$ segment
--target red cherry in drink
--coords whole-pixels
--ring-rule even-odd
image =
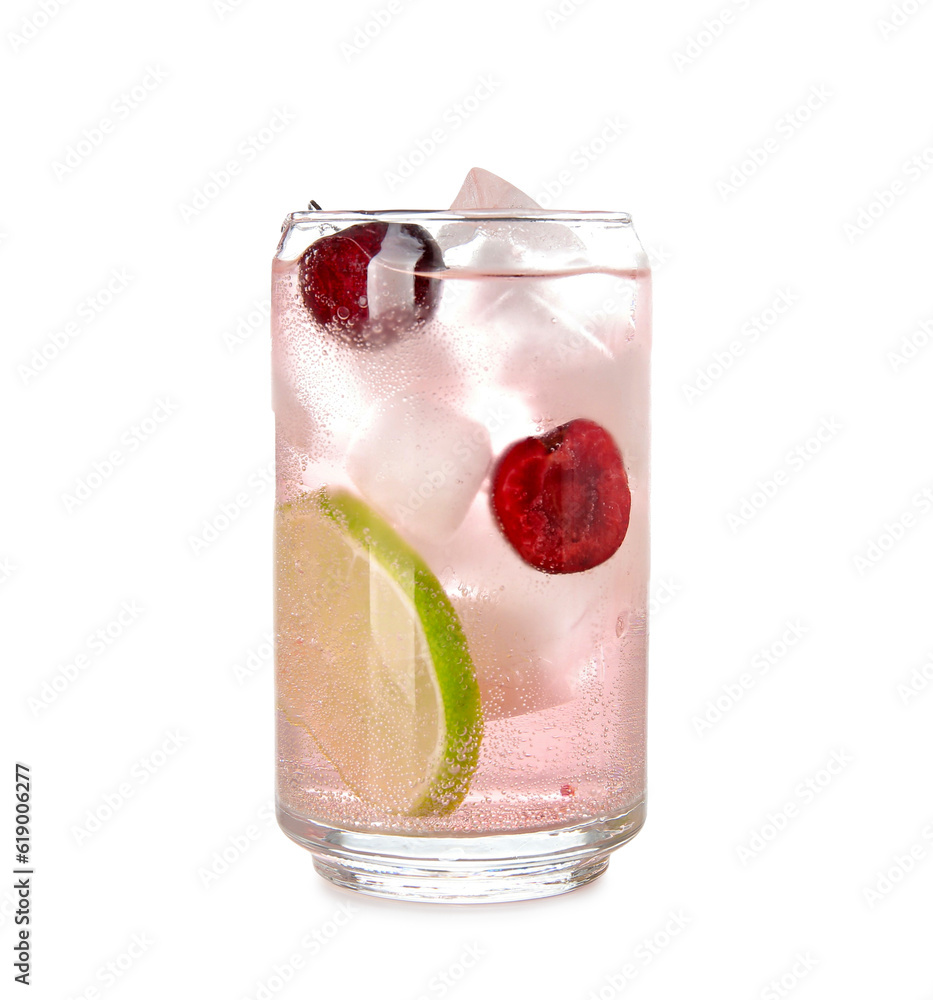
[[[377,346],[392,342],[413,326],[430,318],[436,307],[441,292],[441,281],[424,275],[424,271],[437,271],[443,269],[443,258],[439,247],[422,227],[410,224],[373,222],[355,225],[317,240],[304,253],[299,262],[299,287],[303,303],[317,322],[340,338],[358,347]],[[380,265],[390,270],[393,282],[393,300],[377,315],[372,314],[368,284],[371,263],[378,254]]]
[[[535,568],[549,574],[582,572],[604,563],[619,549],[626,535],[631,511],[631,494],[621,454],[609,431],[589,419],[575,419],[539,437],[530,437],[513,444],[500,459],[493,473],[492,506],[502,532],[521,558]]]

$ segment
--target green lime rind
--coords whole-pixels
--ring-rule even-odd
[[[455,610],[439,581],[416,551],[362,501],[347,491],[323,489],[314,495],[321,511],[337,523],[396,580],[409,578],[411,585],[409,593],[422,627],[435,669],[447,723],[446,743],[442,750],[443,762],[425,794],[407,813],[412,816],[443,815],[456,809],[467,793],[478,762],[483,726],[480,692],[465,633]]]

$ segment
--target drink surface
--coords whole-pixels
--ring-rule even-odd
[[[369,282],[369,306],[385,305],[384,329],[371,322],[368,335],[338,335],[309,311],[299,259],[276,259],[273,268],[273,361],[277,440],[276,602],[279,802],[289,812],[329,826],[392,833],[493,833],[559,827],[623,813],[644,795],[646,623],[648,568],[648,393],[650,278],[646,268],[594,265],[522,273],[518,262],[444,270],[390,267]],[[536,450],[545,465],[574,434],[585,447],[620,456],[630,507],[618,515],[618,535],[595,560],[555,562],[532,538],[523,551],[523,528],[508,532],[507,509],[495,494],[513,456]],[[412,280],[430,282],[425,309],[402,322],[386,303],[428,287]]]

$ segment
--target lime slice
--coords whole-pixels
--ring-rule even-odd
[[[277,651],[278,705],[288,720],[307,731],[346,783],[361,799],[390,813],[414,816],[447,813],[465,797],[477,762],[482,731],[479,690],[462,626],[440,583],[417,553],[359,499],[344,491],[322,490],[278,507],[276,527]]]

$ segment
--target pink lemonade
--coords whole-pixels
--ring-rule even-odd
[[[562,891],[602,871],[608,851],[638,832],[644,812],[648,548],[650,278],[643,253],[625,215],[528,212],[298,214],[289,218],[273,269],[273,359],[277,444],[276,587],[278,806],[282,828],[314,853],[318,870],[336,882],[371,892],[425,899],[519,898]]]

